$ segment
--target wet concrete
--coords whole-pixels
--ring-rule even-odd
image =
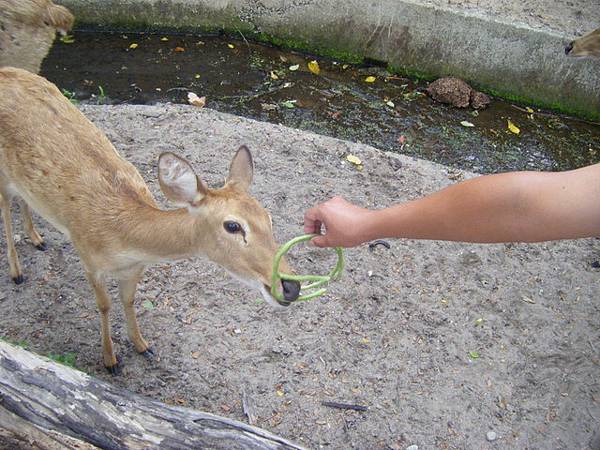
[[[427,83],[394,76],[381,67],[357,67],[319,58],[320,73],[316,76],[306,67],[312,57],[247,42],[214,36],[76,32],[72,43],[57,42],[43,65],[42,74],[66,91],[74,100],[93,103],[126,103],[147,104],[164,102],[187,103],[188,91],[207,98],[206,106],[221,111],[308,130],[483,173],[528,169],[557,170],[577,167],[600,161],[600,125],[539,111],[527,112],[527,105],[515,105],[495,99],[485,111],[461,110],[434,102],[423,93]],[[520,129],[518,136],[507,129],[508,119]],[[372,84],[364,81],[370,76],[376,77]],[[469,128],[460,124],[466,121],[475,126]]]

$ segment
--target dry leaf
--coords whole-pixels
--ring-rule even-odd
[[[199,350],[191,353],[192,358],[197,359],[199,358],[200,354]]]
[[[395,106],[394,102],[390,100],[386,102],[386,105],[392,108],[396,107]]]
[[[520,133],[520,129],[512,122],[509,120],[507,120],[507,122],[508,130],[517,135]]]
[[[354,155],[350,154],[346,156],[347,161],[348,161],[357,166],[362,164],[362,163],[361,159]]]
[[[161,39],[159,40],[164,41],[168,41],[169,40],[168,37],[161,37]]]
[[[139,46],[138,45],[137,43],[133,43],[129,45],[129,48],[131,49],[135,49]]]
[[[195,93],[191,92],[188,92],[188,102],[192,105],[200,108],[205,106],[206,101],[206,97],[198,97]]]
[[[465,127],[474,127],[475,125],[473,123],[466,121],[461,121],[460,124]]]
[[[230,43],[227,44],[228,48],[233,49],[236,47],[232,44]]]
[[[534,111],[532,108],[528,107],[526,107],[526,111],[529,113],[533,113]]]
[[[279,397],[283,397],[285,394],[285,392],[283,390],[279,389],[277,391],[276,389],[276,393]]]
[[[299,68],[299,64],[293,64],[295,65],[291,65],[289,68],[290,71],[297,71]]]
[[[308,68],[313,74],[318,75],[319,75],[320,71],[320,68],[318,62],[315,60],[308,62]]]
[[[271,71],[270,74],[270,78],[273,80],[278,80],[279,78],[275,72],[273,71]]]
[[[364,81],[368,83],[372,83],[376,81],[376,77],[374,76],[370,76],[366,77]]]
[[[175,47],[174,51],[177,52],[184,52],[185,50],[185,48],[181,47],[177,46],[179,47]]]

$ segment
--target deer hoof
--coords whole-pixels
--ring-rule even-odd
[[[143,356],[147,359],[151,360],[154,358],[155,354],[152,348],[150,347],[149,346],[146,350],[140,353]]]
[[[13,282],[18,285],[23,283],[25,280],[24,276],[21,274],[17,276],[12,278]]]
[[[48,248],[46,243],[44,242],[39,243],[41,244],[35,245],[35,248],[41,251],[46,251],[47,249]]]
[[[117,376],[122,374],[122,369],[119,358],[117,358],[117,362],[114,365],[110,366],[105,366],[106,370],[113,376]]]

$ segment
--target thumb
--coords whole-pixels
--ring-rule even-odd
[[[314,246],[319,247],[327,247],[329,246],[328,241],[328,236],[326,235],[319,235],[315,237],[310,241]]]

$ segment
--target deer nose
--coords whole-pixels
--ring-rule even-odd
[[[282,280],[281,282],[283,290],[284,299],[289,302],[295,301],[298,297],[300,292],[301,287],[299,281]]]
[[[573,42],[569,43],[565,48],[565,54],[569,54],[573,48]]]

